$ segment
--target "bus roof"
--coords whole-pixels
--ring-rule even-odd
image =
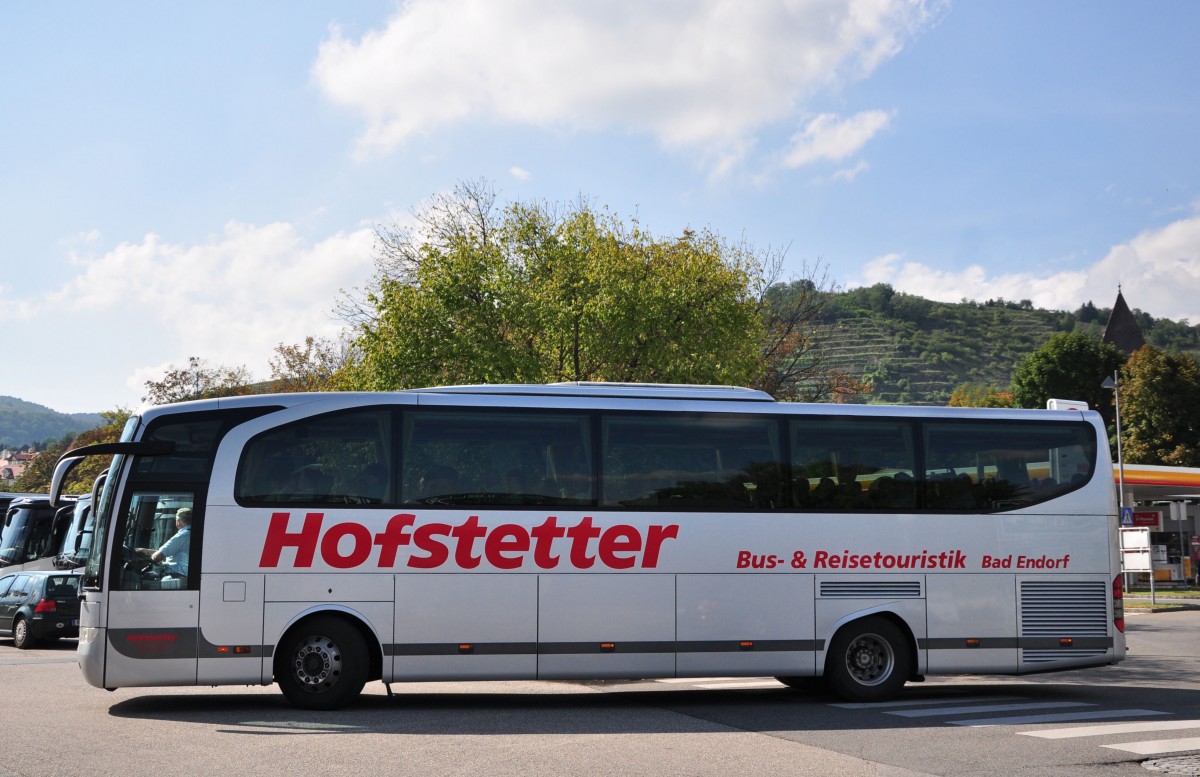
[[[765,392],[737,386],[600,382],[579,381],[548,384],[484,384],[449,386],[412,389],[410,393],[436,393],[591,397],[611,397],[769,402],[775,402],[774,398]]]
[[[423,397],[439,405],[444,401],[454,403],[456,397],[466,404],[472,404],[470,397],[478,397],[481,404],[503,404],[506,397],[519,404],[542,396],[556,406],[573,407],[588,406],[591,399],[607,407],[623,406],[627,402],[637,405],[658,406],[680,402],[696,402],[712,410],[722,405],[742,405],[748,412],[834,414],[844,416],[918,418],[997,418],[1028,419],[1033,417],[1086,420],[1099,425],[1099,414],[1091,410],[1022,409],[860,404],[822,404],[778,402],[766,392],[737,386],[635,383],[568,382],[548,384],[487,384],[426,387],[384,392],[323,392],[245,395],[142,407],[138,414],[146,421],[169,413],[255,407],[278,409],[295,408],[312,403],[331,406],[347,407],[359,404],[402,403],[424,404]]]

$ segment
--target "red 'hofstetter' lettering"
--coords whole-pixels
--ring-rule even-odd
[[[607,569],[657,568],[664,542],[678,538],[679,525],[649,525],[643,530],[628,524],[599,527],[589,515],[570,525],[560,525],[556,515],[531,528],[509,523],[487,526],[475,514],[456,524],[433,522],[418,524],[414,513],[395,514],[381,531],[373,534],[364,524],[347,521],[324,527],[324,512],[309,512],[296,524],[288,511],[272,514],[260,559],[260,567],[279,567],[287,551],[293,568],[311,568],[319,554],[322,561],[332,568],[348,569],[370,564],[373,556],[377,568],[404,566],[416,569],[435,569],[449,564],[460,569],[472,570],[484,563],[495,569],[555,569],[561,565],[583,570],[598,566]]]

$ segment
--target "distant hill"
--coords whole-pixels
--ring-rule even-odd
[[[60,439],[70,434],[74,434],[94,428],[104,421],[99,413],[64,414],[44,406],[12,397],[0,396],[0,447],[18,448],[25,445]]]
[[[967,382],[1003,390],[1010,386],[1012,374],[1020,360],[1044,344],[1055,332],[1082,331],[1100,338],[1112,309],[1098,308],[1090,302],[1071,312],[1035,309],[1029,301],[1012,302],[1001,299],[978,302],[942,303],[895,291],[885,283],[830,295],[825,311],[825,322],[830,328],[831,363],[876,387],[868,402],[946,405],[955,389]],[[1200,354],[1200,326],[1153,317],[1135,308],[1133,314],[1147,342],[1163,350]]]

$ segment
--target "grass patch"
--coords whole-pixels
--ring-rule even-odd
[[[1179,599],[1192,599],[1200,603],[1200,589],[1194,587],[1186,588],[1156,586],[1154,593],[1156,597],[1161,596]],[[1149,597],[1151,593],[1149,586],[1138,585],[1125,592],[1127,596],[1138,596]]]

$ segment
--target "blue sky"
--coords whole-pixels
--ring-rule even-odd
[[[342,324],[332,312],[340,290],[359,288],[372,277],[374,226],[411,219],[412,208],[461,181],[490,180],[502,200],[591,200],[664,236],[703,226],[766,251],[786,250],[788,275],[819,265],[842,288],[886,282],[902,291],[942,300],[1005,298],[1057,309],[1111,305],[1120,283],[1130,305],[1156,316],[1200,321],[1200,5],[1194,2],[801,0],[662,0],[358,0],[354,3],[213,1],[191,4],[137,2],[0,5],[0,303],[7,323],[0,391],[70,413],[137,406],[147,381],[193,356],[267,376],[275,345],[337,335]]]

